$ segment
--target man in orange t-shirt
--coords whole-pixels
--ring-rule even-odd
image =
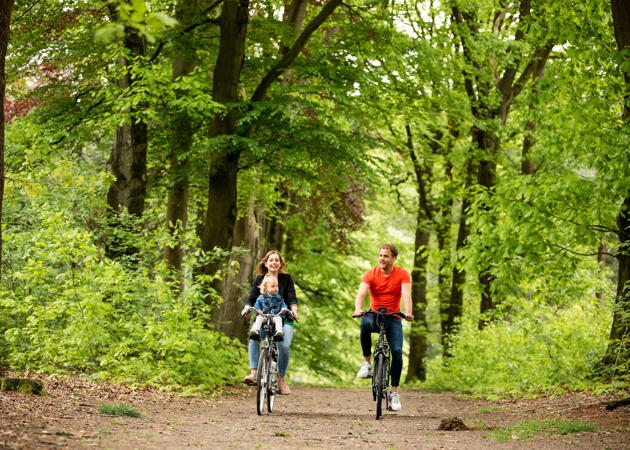
[[[355,316],[361,315],[365,297],[369,291],[370,297],[370,310],[376,312],[380,308],[387,308],[387,313],[400,312],[401,297],[404,303],[406,320],[413,320],[411,292],[411,278],[408,272],[404,269],[394,265],[398,255],[396,247],[392,244],[383,244],[380,249],[379,256],[379,265],[366,272],[362,278],[355,301]],[[392,410],[397,411],[401,409],[398,388],[402,371],[403,361],[403,333],[401,319],[395,316],[386,316],[386,335],[392,353],[390,402]],[[372,351],[372,333],[379,331],[376,322],[376,314],[367,314],[362,317],[360,328],[360,339],[364,360],[356,377],[367,378],[371,376],[371,368],[370,359]]]

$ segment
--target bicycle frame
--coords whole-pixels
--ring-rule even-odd
[[[388,408],[389,399],[388,395],[390,379],[390,369],[391,353],[389,344],[386,337],[386,316],[383,308],[376,313],[376,322],[379,328],[378,339],[373,352],[373,365],[372,388],[373,398],[376,402],[376,420],[380,419],[383,411],[382,404],[383,398],[385,401],[385,409]]]
[[[277,314],[261,314],[264,320],[260,330],[261,342],[261,349],[257,369],[256,381],[257,389],[257,411],[258,415],[262,415],[266,400],[268,413],[271,413],[275,403],[275,397],[278,390],[278,374],[277,365],[279,352],[277,343],[275,337],[275,329],[274,318],[281,316],[283,314],[288,314],[292,317],[293,321],[297,322],[297,318],[292,312],[287,309],[283,309]],[[246,306],[242,313],[241,317],[244,318],[252,311],[257,311],[251,306]]]
[[[395,316],[401,318],[407,317],[399,312],[391,313],[387,313],[385,308],[381,308],[376,312],[371,310],[365,311],[360,315],[352,316],[357,317],[368,314],[372,314],[376,316],[376,323],[379,329],[377,341],[373,353],[372,390],[373,398],[376,403],[376,420],[382,418],[383,404],[383,398],[385,401],[385,409],[389,409],[389,397],[391,361],[391,351],[386,335],[386,320],[387,316]]]
[[[275,402],[275,396],[278,389],[278,380],[277,361],[278,349],[276,341],[273,338],[275,331],[273,319],[275,315],[271,314],[263,314],[265,320],[261,328],[261,350],[258,364],[257,375],[257,414],[262,416],[266,400],[267,406],[267,412],[272,413]]]

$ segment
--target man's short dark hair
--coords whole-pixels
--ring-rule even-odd
[[[390,243],[384,243],[386,244],[382,244],[380,248],[383,249],[388,249],[393,257],[397,257],[398,255],[398,251],[395,245]]]

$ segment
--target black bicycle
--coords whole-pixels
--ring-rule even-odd
[[[378,420],[382,417],[383,405],[383,400],[385,400],[385,409],[389,409],[389,390],[391,362],[391,353],[389,344],[386,337],[386,316],[395,316],[406,320],[406,315],[401,312],[387,313],[385,308],[380,308],[377,313],[371,310],[365,311],[357,315],[352,316],[356,318],[368,314],[376,314],[376,322],[379,328],[378,339],[373,352],[372,388],[373,398],[376,403],[376,419]]]
[[[261,348],[257,370],[257,395],[256,399],[257,409],[257,414],[262,415],[264,411],[266,401],[268,413],[272,413],[275,402],[275,397],[278,390],[278,372],[277,368],[278,352],[277,342],[274,338],[275,332],[275,327],[273,318],[279,316],[284,313],[291,313],[287,310],[283,310],[278,314],[262,314],[264,321],[262,325],[260,334]],[[251,307],[247,310],[246,314],[252,311],[256,312],[255,308]]]

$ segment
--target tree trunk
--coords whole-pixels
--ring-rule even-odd
[[[275,188],[283,193],[274,207],[279,212],[271,218],[261,210],[257,216],[262,231],[260,240],[259,257],[261,257],[270,250],[274,249],[282,252],[284,244],[284,235],[285,231],[284,220],[288,214],[287,207],[287,199],[292,195],[283,183]],[[283,15],[283,21],[291,26],[298,31],[303,29],[308,4],[308,0],[293,0],[287,6]],[[289,46],[282,45],[280,49],[280,54],[286,58],[286,65],[290,64],[292,60],[288,59],[291,55],[287,56],[291,49]],[[267,88],[259,88],[257,96],[255,95],[253,99],[258,101],[266,96]],[[289,83],[290,76],[286,70],[282,81],[285,85]]]
[[[425,381],[426,377],[426,371],[425,360],[428,348],[427,339],[427,332],[428,328],[426,315],[427,305],[427,278],[428,250],[430,235],[426,222],[432,218],[433,209],[428,196],[430,191],[431,179],[431,169],[426,167],[415,152],[411,129],[407,125],[407,145],[413,165],[416,178],[416,188],[418,196],[418,205],[416,221],[414,252],[414,262],[412,272],[412,292],[414,321],[411,323],[409,359],[406,381],[416,380]]]
[[[414,320],[411,324],[411,328],[409,340],[410,345],[406,381],[417,380],[426,381],[426,368],[425,361],[428,349],[427,336],[428,328],[426,315],[427,303],[427,250],[429,243],[430,233],[426,232],[426,226],[423,219],[419,217],[416,226],[414,263],[412,271],[412,278],[413,282],[412,287],[413,309]]]
[[[455,334],[456,330],[456,326],[462,316],[463,308],[463,288],[466,278],[466,272],[455,262],[451,279],[451,285],[450,296],[447,304],[440,305],[443,352],[445,357],[450,356],[451,339]],[[470,201],[467,196],[474,173],[473,161],[469,161],[466,168],[464,196],[461,202],[460,216],[456,244],[456,254],[464,248],[466,240],[470,234],[470,230],[467,221],[468,212],[470,205]]]
[[[164,250],[164,258],[168,265],[177,273],[181,271],[184,254],[179,238],[186,231],[188,219],[187,212],[189,195],[188,158],[178,158],[177,153],[190,150],[192,134],[188,121],[183,117],[178,117],[174,120],[173,129],[173,137],[182,136],[179,140],[173,139],[171,146],[172,153],[168,157],[170,165],[169,173],[170,183],[168,188],[166,214],[166,219],[169,233],[173,241],[173,245],[167,245]],[[186,116],[182,112],[181,116]]]
[[[6,86],[6,72],[5,70],[7,50],[10,38],[10,33],[11,15],[14,2],[11,0],[4,0],[0,5],[0,97],[2,100],[2,105],[4,105],[5,92]],[[4,106],[0,112],[0,280],[2,276],[2,271],[3,251],[2,220],[5,180],[5,142],[4,138],[5,128],[5,123]]]
[[[250,251],[245,255],[238,253],[230,255],[230,266],[237,262],[239,269],[237,273],[228,272],[223,280],[219,289],[223,302],[213,310],[213,323],[227,334],[244,340],[246,336],[246,328],[243,321],[234,320],[242,307],[244,299],[248,292],[249,286],[248,282],[253,275],[254,267],[264,254],[271,249],[282,250],[284,230],[282,219],[277,216],[270,218],[262,207],[257,209],[250,201],[247,213],[237,218],[232,239],[232,243]],[[293,0],[285,10],[283,21],[290,24],[296,29],[301,29],[308,3],[304,0]],[[283,46],[279,52],[285,55],[289,49]],[[282,185],[277,188],[282,190]]]
[[[440,311],[440,343],[445,347],[445,332],[442,328],[446,322],[448,308],[451,298],[452,292],[450,288],[452,280],[452,274],[449,276],[444,269],[446,264],[450,264],[450,259],[446,255],[450,255],[450,248],[452,240],[451,236],[452,212],[452,204],[449,204],[451,207],[447,213],[443,208],[441,213],[441,220],[438,224],[437,229],[437,240],[440,256],[438,272],[438,303]]]
[[[478,21],[474,14],[469,11],[464,11],[455,6],[452,9],[454,21],[460,28],[455,28],[457,37],[461,40],[464,58],[470,67],[463,70],[464,83],[471,107],[471,112],[477,123],[471,133],[472,147],[479,151],[477,182],[492,196],[496,182],[496,160],[501,143],[498,131],[493,128],[497,120],[502,127],[506,123],[512,103],[532,78],[533,73],[542,71],[553,47],[550,42],[543,41],[528,58],[520,74],[517,73],[525,56],[511,55],[515,60],[504,69],[498,78],[495,73],[486,73],[490,68],[479,65],[479,58],[474,56],[475,46],[471,43],[479,36]],[[483,327],[486,319],[485,314],[495,308],[492,292],[492,285],[495,278],[490,264],[479,268],[478,279],[482,289],[479,328]],[[531,16],[531,0],[522,0],[519,4],[518,18],[520,22],[528,21]],[[497,33],[501,27],[503,14],[495,17],[493,28]],[[514,41],[521,41],[525,39],[523,28],[518,28],[514,35]],[[497,104],[494,99],[497,94],[500,100]],[[489,80],[496,80],[493,85]]]
[[[235,230],[237,215],[236,207],[238,164],[241,150],[227,144],[213,152],[210,168],[208,204],[201,238],[203,250],[210,251],[214,249],[231,250],[236,234]],[[249,4],[247,0],[225,0],[220,21],[221,27],[221,40],[214,75],[213,93],[215,101],[228,105],[236,101],[238,83],[245,50],[245,38]],[[342,0],[329,0],[311,22],[307,24],[294,43],[262,79],[251,98],[252,102],[264,100],[271,85],[287,70],[303,49],[311,36],[325,21]],[[240,337],[238,333],[233,335],[232,325],[228,325],[222,318],[229,316],[235,302],[241,303],[239,298],[229,297],[220,289],[226,284],[218,280],[213,286],[222,294],[223,301],[215,306],[213,314],[221,322],[215,324],[219,330],[224,331],[233,337]],[[223,116],[217,117],[210,124],[209,137],[234,134],[235,126],[235,112],[230,110]],[[205,274],[215,274],[225,262],[216,260],[204,268]],[[299,24],[300,17],[299,13],[292,18]]]
[[[445,267],[450,266],[451,262],[452,229],[454,221],[455,201],[453,177],[453,168],[449,158],[445,158],[447,162],[444,174],[448,184],[442,200],[436,212],[439,216],[436,220],[436,235],[439,253],[438,282],[438,305],[440,313],[439,322],[440,326],[439,335],[441,345],[446,348],[445,332],[443,327],[447,320],[447,313],[450,302],[452,291],[451,286],[453,274],[448,275]],[[449,123],[449,131],[450,137],[447,141],[450,148],[443,150],[446,155],[452,154],[453,149],[452,142],[459,138],[459,132]],[[460,297],[459,301],[464,301]]]
[[[605,365],[613,365],[623,367],[627,367],[627,363],[630,359],[630,318],[630,275],[630,195],[624,199],[624,201],[617,218],[618,230],[619,250],[616,256],[618,261],[618,279],[615,305],[613,309],[613,319],[608,347],[604,360]]]
[[[492,197],[496,183],[496,158],[499,146],[499,140],[490,133],[479,129],[473,130],[473,140],[477,142],[477,147],[484,155],[479,163],[477,178],[477,183],[482,186]],[[478,275],[479,282],[482,287],[480,306],[480,317],[478,325],[480,329],[484,327],[487,321],[485,314],[495,308],[492,292],[492,287],[495,277],[491,271],[491,266],[482,267]],[[496,113],[491,113],[490,117],[496,116]]]
[[[141,217],[144,209],[147,177],[146,167],[147,151],[147,125],[142,121],[138,121],[137,115],[141,107],[128,110],[129,123],[121,126],[116,130],[111,154],[107,164],[108,171],[114,175],[114,180],[109,189],[107,196],[107,201],[111,211],[112,227],[125,227],[129,224],[121,223],[118,219],[119,213],[125,211],[136,217]],[[123,44],[129,51],[132,57],[141,57],[145,55],[145,43],[143,38],[135,28],[125,26]],[[113,258],[134,253],[138,251],[123,240],[115,240],[108,243],[107,250],[107,255]],[[124,76],[115,82],[123,90],[130,89],[135,82],[127,69]],[[109,7],[111,19],[117,20],[119,16],[117,8],[113,3]],[[124,67],[132,66],[133,62],[121,57],[118,63]]]
[[[225,114],[215,116],[209,125],[209,138],[232,135],[235,131],[236,113],[230,106],[238,100],[238,85],[245,53],[245,40],[249,15],[249,0],[224,0],[220,20],[220,39],[219,50],[213,74],[213,100],[224,105],[228,108]],[[240,150],[227,141],[214,150],[210,161],[207,208],[201,235],[201,244],[204,251],[211,252],[217,249],[231,251],[234,236],[238,234],[236,230],[237,206],[237,178]],[[213,321],[217,329],[233,337],[240,337],[234,331],[232,322],[236,322],[237,315],[232,314],[236,298],[227,297],[220,289],[226,288],[225,282],[218,278],[213,282],[213,287],[223,295],[223,301],[216,304],[213,310]],[[204,274],[215,275],[226,262],[216,259],[203,268]]]
[[[175,111],[173,115],[171,144],[168,157],[169,167],[169,181],[166,212],[166,219],[169,232],[173,239],[173,244],[165,246],[164,253],[165,260],[175,273],[179,273],[181,269],[183,260],[183,251],[178,237],[184,233],[187,227],[187,216],[189,193],[189,159],[187,155],[191,148],[193,131],[191,125],[191,119],[185,111]],[[191,73],[196,66],[195,51],[190,39],[185,37],[174,42],[174,55],[172,63],[172,76],[174,80]],[[176,17],[180,24],[180,28],[184,30],[193,24],[198,9],[196,0],[181,0],[177,2]],[[181,93],[177,92],[177,98],[181,97]]]
[[[110,187],[107,198],[108,204],[113,211],[127,210],[132,216],[141,217],[143,213],[147,178],[146,172],[147,128],[145,123],[122,125],[115,132],[114,144],[108,163],[108,169],[114,175],[115,180]]]
[[[469,166],[470,170],[475,166],[477,170],[477,183],[490,191],[494,188],[496,174],[496,152],[499,142],[490,132],[479,128],[489,121],[498,117],[499,109],[493,109],[490,105],[490,96],[493,88],[488,81],[481,77],[477,77],[475,73],[482,73],[485,69],[478,64],[474,62],[472,40],[478,35],[477,20],[471,12],[463,12],[457,7],[452,8],[454,20],[461,27],[462,33],[458,36],[462,44],[464,58],[471,67],[463,71],[464,83],[471,107],[471,111],[477,123],[471,130],[471,147],[479,152],[481,156],[479,160]],[[445,329],[447,336],[452,333],[454,325],[453,320],[457,315],[461,315],[461,305],[463,305],[463,295],[459,287],[464,281],[465,274],[456,268],[453,274],[453,288],[451,296],[451,305],[452,311],[447,311]],[[494,306],[491,294],[492,275],[489,267],[479,267],[478,280],[482,287],[482,296],[480,304],[481,316]],[[470,231],[465,223],[470,203],[465,199],[462,208],[457,244],[463,246]]]
[[[255,265],[260,259],[254,251],[248,249],[259,249],[259,230],[253,211],[253,202],[249,203],[247,213],[241,216],[236,222],[233,238],[234,244],[248,250],[244,253],[237,252],[230,256],[230,266],[236,264],[235,271],[229,271],[223,279],[219,287],[224,303],[212,310],[212,322],[216,328],[228,335],[239,339],[246,344],[248,325],[244,320],[237,320],[244,305],[244,301],[248,294],[251,287],[251,278]]]
[[[107,198],[109,205],[113,211],[118,211],[124,208],[131,214],[140,217],[143,213],[147,178],[146,169],[147,137],[147,128],[145,122],[136,123],[138,109],[129,111],[129,124],[121,126],[116,130],[112,152],[109,159],[108,166],[109,171],[115,176],[115,180],[110,187]],[[143,38],[135,28],[125,27],[123,42],[124,47],[128,49],[132,57],[141,57],[145,55],[145,43]],[[131,88],[134,82],[127,70],[125,76],[115,82],[123,90]],[[114,21],[119,17],[116,6],[109,4],[110,14]],[[128,67],[134,62],[121,57],[118,64]]]

